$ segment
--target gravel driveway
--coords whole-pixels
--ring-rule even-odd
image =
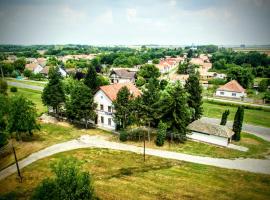
[[[147,148],[146,153],[147,155],[156,156],[164,158],[172,159],[202,164],[231,169],[235,169],[247,171],[257,173],[270,174],[270,160],[250,159],[232,159],[234,160],[207,157],[197,156],[167,151]],[[99,148],[105,148],[117,150],[127,151],[136,153],[141,154],[143,153],[143,148],[132,145],[108,141],[104,138],[100,136],[92,136],[84,135],[78,139],[54,145],[32,154],[19,162],[20,169],[38,160],[52,155],[61,152],[82,148],[92,148],[90,147]],[[16,168],[15,164],[1,171],[0,172],[0,180],[1,180],[16,172]]]

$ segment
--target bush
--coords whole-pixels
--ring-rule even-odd
[[[265,92],[267,90],[269,83],[270,82],[266,79],[264,79],[260,81],[258,87],[259,92]]]
[[[18,72],[14,70],[13,72],[12,70],[11,77],[15,78],[20,75],[19,74]]]
[[[208,81],[209,84],[218,85],[224,85],[227,81],[224,79],[223,79],[218,78],[214,79]]]
[[[128,135],[125,131],[121,131],[119,137],[120,141],[124,142],[127,141]]]
[[[7,141],[7,136],[4,132],[0,132],[0,148],[3,146],[7,144],[8,140]]]
[[[167,125],[161,121],[160,121],[158,125],[158,129],[156,141],[155,142],[157,146],[163,146],[164,144],[165,139],[166,137]]]
[[[0,78],[0,93],[3,94],[7,94],[7,91],[8,85],[6,81],[4,79]]]
[[[28,77],[32,80],[35,80],[40,81],[44,79],[45,77],[41,74],[40,73],[34,74],[32,73],[30,77]]]
[[[27,69],[25,69],[23,73],[25,77],[29,77],[28,78],[32,75],[32,71],[31,71]]]
[[[14,86],[10,88],[10,91],[13,92],[17,92],[17,87],[14,87]]]

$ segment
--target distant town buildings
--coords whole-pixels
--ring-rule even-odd
[[[136,72],[134,71],[130,71],[129,69],[125,69],[124,68],[120,69],[113,69],[110,74],[109,77],[110,81],[112,84],[115,83],[124,83],[128,82],[135,83],[135,78]]]

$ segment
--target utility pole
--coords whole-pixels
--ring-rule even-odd
[[[20,171],[18,162],[15,149],[12,143],[12,147],[15,160],[17,169],[17,172],[20,179],[20,183],[22,183],[22,177]]]
[[[145,161],[145,130],[144,133],[144,154],[143,152],[144,159],[144,163]]]

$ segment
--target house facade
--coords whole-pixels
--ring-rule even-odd
[[[191,131],[190,132],[187,136],[188,138],[199,141],[226,147],[227,146],[229,145],[231,141],[234,134],[234,132],[229,128],[225,126],[215,124],[211,124],[206,122],[204,122],[201,120],[197,120],[189,124],[187,128]]]
[[[222,86],[217,89],[215,95],[219,97],[233,98],[240,99],[247,96],[245,90],[236,80],[233,80],[229,82]]]
[[[43,68],[42,66],[36,63],[30,63],[25,65],[25,69],[29,70],[33,73],[36,74],[41,72]]]
[[[117,99],[117,94],[122,87],[126,86],[129,90],[131,94],[135,97],[139,96],[141,93],[137,87],[133,84],[129,82],[125,82],[127,83],[117,83],[109,85],[103,86],[101,86],[94,96],[94,101],[97,105],[96,111],[97,117],[95,122],[97,126],[103,128],[111,130],[115,130],[116,128],[116,124],[113,119],[114,108],[113,107],[113,101]]]

